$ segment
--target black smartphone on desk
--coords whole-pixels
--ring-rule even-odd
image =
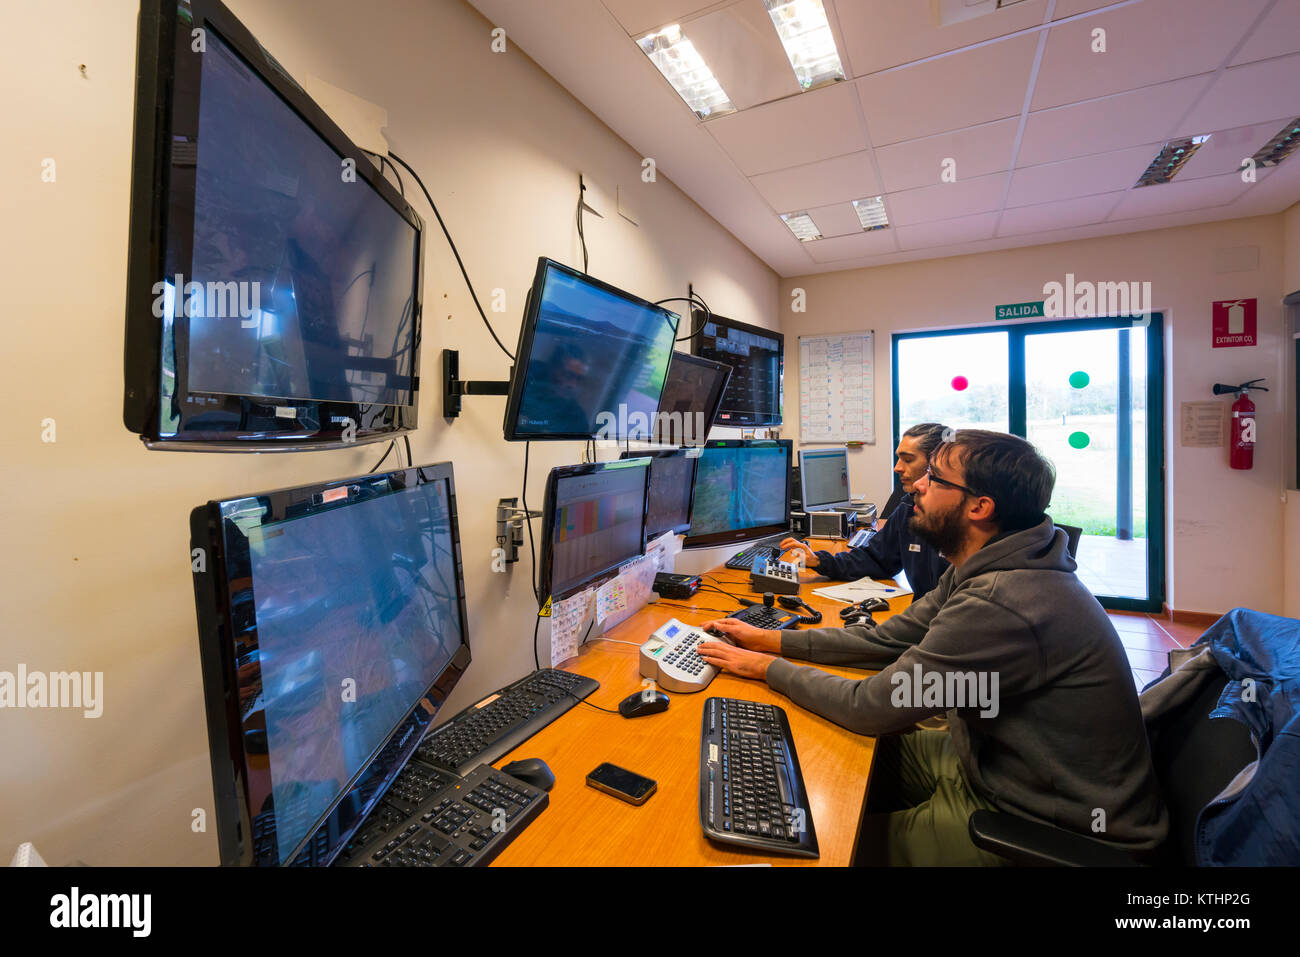
[[[644,803],[657,790],[657,782],[607,762],[594,769],[587,777],[587,784],[593,788],[638,806]]]

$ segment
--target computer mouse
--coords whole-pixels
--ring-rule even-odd
[[[871,597],[860,602],[861,607],[866,611],[870,612],[881,611],[888,611],[890,608],[889,603],[886,599],[879,597]]]
[[[542,759],[536,758],[516,760],[504,766],[501,770],[505,773],[537,788],[546,791],[552,790],[555,780],[554,775],[548,766]]]
[[[628,696],[619,703],[618,711],[626,718],[631,718],[655,714],[665,711],[669,705],[669,697],[662,692],[654,691],[652,697],[646,695],[645,691],[638,691]]]

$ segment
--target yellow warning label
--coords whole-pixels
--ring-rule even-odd
[[[551,597],[548,597],[546,603],[538,614],[538,617],[551,617],[551,612],[552,602]]]

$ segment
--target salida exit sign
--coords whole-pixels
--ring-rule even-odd
[[[1257,345],[1257,299],[1251,298],[1212,302],[1212,344],[1213,348],[1251,346]]]

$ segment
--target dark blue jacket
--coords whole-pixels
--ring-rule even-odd
[[[950,564],[934,548],[911,532],[909,525],[913,504],[912,494],[903,494],[898,506],[888,517],[885,527],[873,536],[866,545],[836,554],[817,550],[818,564],[815,571],[833,580],[850,581],[865,577],[892,579],[901,571],[905,572],[913,593],[914,602],[933,589]]]
[[[1195,644],[1208,643],[1218,664],[1230,678],[1212,717],[1226,716],[1248,725],[1260,756],[1252,775],[1244,774],[1201,812],[1196,829],[1199,864],[1251,866],[1300,865],[1300,808],[1296,797],[1300,784],[1300,621],[1237,608],[1218,620]]]

